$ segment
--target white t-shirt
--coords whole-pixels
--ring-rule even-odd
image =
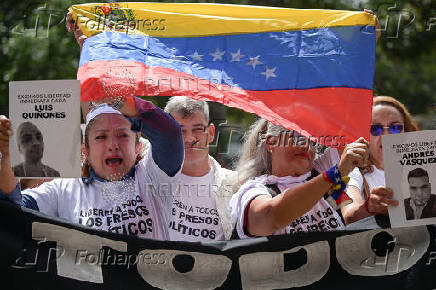
[[[384,170],[381,170],[372,165],[373,172],[365,174],[365,178],[368,184],[369,189],[370,193],[374,188],[381,186],[385,186],[385,177]],[[347,186],[354,186],[358,188],[361,194],[361,197],[363,201],[365,200],[363,182],[363,178],[361,173],[357,167],[349,174],[350,180]],[[367,228],[365,229],[372,228],[380,228],[376,222],[375,217],[371,216],[362,221],[362,227]],[[359,228],[359,221],[346,226],[349,228]]]
[[[255,178],[244,183],[238,191],[232,198],[229,205],[231,213],[232,222],[236,223],[236,229],[240,238],[250,238],[244,231],[246,217],[245,216],[247,207],[254,198],[260,195],[267,195],[272,196],[265,184],[276,184],[281,192],[289,188],[291,188],[303,183],[310,177],[311,173],[309,172],[297,177],[288,176],[282,177],[278,177],[270,175],[263,175]],[[273,235],[288,234],[298,232],[340,230],[345,228],[339,215],[324,198],[321,198],[309,211],[292,222],[284,228],[273,233]],[[318,171],[323,171],[331,167],[338,162],[339,157],[336,149],[328,149],[323,155],[313,163]]]
[[[384,186],[385,186],[385,177],[384,170],[381,170],[372,165],[373,170],[371,173],[367,173],[365,174],[365,178],[368,184],[370,191],[371,192],[375,187]],[[354,168],[354,170],[349,174],[350,180],[348,184],[348,186],[352,185],[356,187],[360,190],[361,194],[363,200],[365,200],[363,186],[363,178],[361,173],[358,168]]]
[[[186,241],[191,242],[204,241],[225,240],[220,215],[216,205],[216,192],[221,185],[220,182],[225,174],[230,171],[222,167],[211,157],[209,157],[211,169],[206,175],[199,177],[188,176],[181,173],[179,180],[179,189],[174,194],[172,205],[168,211],[172,213],[170,215],[169,230],[170,240],[177,241]]]
[[[65,219],[71,222],[114,233],[131,235],[140,237],[167,240],[168,236],[167,226],[169,217],[165,210],[171,201],[171,193],[165,194],[156,190],[156,184],[173,182],[179,176],[170,177],[157,166],[152,158],[150,149],[144,158],[136,165],[135,177],[123,181],[115,182],[100,181],[95,178],[90,184],[86,184],[80,179],[55,179],[36,188],[23,190],[22,193],[32,196],[37,202],[40,212]]]

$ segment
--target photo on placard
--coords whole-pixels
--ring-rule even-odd
[[[427,130],[399,134],[385,135],[382,140],[386,179],[386,186],[394,191],[394,199],[399,200],[399,207],[388,207],[392,227],[433,224],[436,224],[436,187],[431,185],[436,178],[436,131]]]
[[[22,178],[33,178],[80,177],[80,150],[81,142],[80,119],[80,82],[76,80],[47,80],[43,81],[18,81],[9,83],[9,115],[14,133],[10,141],[11,163],[15,176]]]

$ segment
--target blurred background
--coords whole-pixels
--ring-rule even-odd
[[[432,0],[385,1],[375,0],[302,0],[275,1],[196,1],[146,1],[151,2],[203,2],[269,6],[293,8],[357,10],[369,9],[375,12],[381,24],[382,34],[377,44],[377,54],[374,95],[386,95],[394,97],[405,103],[422,129],[436,129],[436,1]],[[67,32],[65,26],[65,15],[70,5],[91,2],[114,2],[108,1],[31,0],[20,1],[3,0],[0,4],[0,74],[2,78],[0,82],[0,114],[8,115],[8,81],[25,80],[75,79],[79,60],[79,48],[72,33]],[[211,146],[211,153],[220,161],[230,167],[238,152],[244,130],[255,120],[256,116],[239,110],[212,103],[211,108],[211,118],[218,128],[219,135]],[[150,98],[156,104],[163,107],[168,98]]]

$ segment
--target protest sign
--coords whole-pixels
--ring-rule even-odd
[[[9,83],[9,115],[14,131],[14,135],[10,140],[11,163],[15,176],[22,178],[74,177],[80,177],[81,173],[80,152],[81,141],[80,120],[80,82],[76,80],[46,80],[42,81],[18,81]]]
[[[386,181],[386,186],[394,191],[394,198],[399,201],[399,207],[389,207],[389,214],[392,227],[432,224],[436,224],[436,185],[431,186],[436,179],[436,131],[420,131],[397,134],[384,135],[382,139]]]

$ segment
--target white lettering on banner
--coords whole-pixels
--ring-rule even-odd
[[[225,256],[208,254],[196,252],[189,252],[173,250],[164,250],[160,249],[155,251],[162,253],[167,257],[167,263],[159,264],[154,264],[138,263],[137,268],[138,272],[145,281],[154,287],[165,289],[214,289],[222,285],[226,280],[232,264],[231,260]],[[190,255],[194,260],[193,269],[183,274],[175,269],[173,262],[177,255]]]
[[[393,275],[408,269],[417,263],[427,251],[430,243],[430,234],[425,226],[407,228],[379,229],[337,237],[335,247],[337,261],[345,271],[352,275],[367,276],[380,276]],[[127,256],[121,255],[125,264],[136,267],[142,279],[154,287],[165,289],[213,289],[221,286],[226,280],[232,265],[232,259],[222,255],[162,249],[157,250],[143,250],[137,254]],[[328,241],[321,241],[279,252],[258,252],[242,255],[239,259],[242,289],[287,288],[307,286],[320,280],[327,272],[330,266],[330,249]],[[85,233],[78,230],[47,223],[33,222],[32,227],[32,237],[39,240],[56,242],[56,254],[57,272],[59,276],[95,283],[103,283],[102,266],[102,250],[105,245],[119,252],[127,252],[127,242],[117,241]],[[112,255],[108,264],[119,262],[117,256]],[[178,259],[183,256],[188,260]]]
[[[239,259],[242,287],[244,289],[270,289],[300,287],[309,285],[321,279],[327,272],[330,266],[330,248],[328,242],[322,241],[307,245],[295,247],[290,250],[279,252],[261,252],[243,255]],[[285,271],[285,266],[284,255],[290,253],[295,253],[301,249],[304,249],[307,254],[307,263],[294,270]]]
[[[120,241],[111,240],[79,231],[52,224],[46,223],[32,222],[32,237],[43,237],[48,241],[52,241],[56,242],[58,247],[63,249],[63,255],[56,255],[57,269],[57,274],[60,276],[74,279],[82,281],[87,281],[95,283],[103,283],[103,278],[101,264],[99,263],[76,263],[77,259],[77,249],[86,249],[87,253],[94,253],[98,256],[103,246],[106,246],[118,251],[125,252],[127,251],[127,243]]]
[[[430,236],[425,225],[420,227],[400,228],[367,231],[360,233],[336,238],[336,256],[339,263],[345,271],[352,275],[369,276],[378,276],[393,275],[408,269],[415,264],[427,251],[430,241]],[[381,246],[382,254],[377,255],[375,250],[371,249],[371,244],[376,235],[383,232],[392,236],[392,241],[387,241],[385,247]]]

